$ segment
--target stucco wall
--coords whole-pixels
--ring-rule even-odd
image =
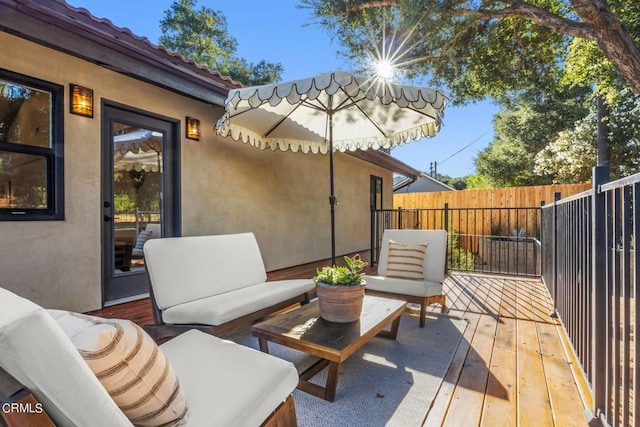
[[[183,173],[183,233],[188,235],[251,231],[255,233],[261,247],[267,271],[330,257],[329,155],[321,155],[275,151],[261,151],[242,143],[221,140],[210,144],[203,143],[183,152],[183,163],[187,168]],[[336,251],[338,255],[369,248],[370,234],[369,199],[370,174],[381,176],[391,183],[391,172],[342,153],[335,155],[335,189],[339,204],[336,208]],[[391,203],[391,188],[384,198]]]
[[[47,307],[86,311],[101,307],[101,220],[100,179],[101,153],[100,148],[101,98],[183,121],[186,115],[201,119],[203,135],[199,142],[181,138],[182,232],[186,235],[194,235],[253,231],[258,238],[267,269],[271,270],[330,257],[328,156],[319,155],[262,151],[216,137],[213,126],[222,111],[200,102],[132,79],[89,63],[0,32],[0,67],[65,86],[65,221],[25,222],[0,222],[0,285]],[[336,210],[337,254],[369,248],[369,176],[373,174],[385,178],[385,206],[391,205],[391,172],[346,155],[339,153],[336,157],[336,191],[340,204]],[[79,84],[94,89],[94,119],[68,114],[68,83]]]

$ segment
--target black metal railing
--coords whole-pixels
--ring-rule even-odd
[[[560,201],[558,196],[553,204],[542,207],[542,233],[541,237],[543,265],[542,270],[542,277],[554,302],[556,312],[561,318],[579,360],[588,376],[592,375],[592,287],[592,224],[592,192],[588,191]]]
[[[557,315],[561,319],[593,393],[593,416],[606,425],[640,427],[640,399],[634,398],[640,390],[640,370],[636,369],[637,361],[640,356],[640,343],[635,339],[640,331],[640,312],[636,297],[640,289],[640,254],[636,251],[640,232],[640,174],[608,183],[609,167],[596,167],[593,174],[594,190],[552,203],[542,209],[543,279],[555,301]]]
[[[539,276],[541,271],[540,260],[540,207],[510,208],[450,208],[446,203],[443,208],[413,209],[391,209],[371,210],[371,259],[375,263],[379,256],[379,249],[384,229],[445,229],[449,232],[447,266],[449,270],[533,276]]]
[[[114,214],[114,228],[118,229],[129,228],[135,228],[137,233],[138,232],[142,231],[148,223],[161,223],[161,211],[157,210],[140,210],[136,208],[134,211],[116,211]]]

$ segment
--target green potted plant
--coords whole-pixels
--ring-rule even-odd
[[[316,285],[321,317],[327,321],[339,323],[346,323],[358,320],[360,317],[365,288],[362,272],[367,263],[360,258],[358,253],[352,258],[344,256],[347,266],[327,266],[317,270],[317,274],[313,279]]]

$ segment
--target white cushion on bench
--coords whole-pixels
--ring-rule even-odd
[[[163,319],[166,323],[179,324],[192,324],[219,325],[290,299],[309,291],[315,286],[310,279],[294,279],[259,283],[255,285],[246,287],[230,292],[188,302],[168,308],[163,311]]]
[[[286,400],[298,383],[298,376],[295,368],[291,363],[243,346],[194,330],[190,330],[160,346],[179,378],[189,406],[188,425],[201,426],[259,426],[277,406]]]
[[[416,280],[402,279],[393,277],[373,276],[365,276],[366,285],[366,289],[378,291],[423,297],[438,295],[443,294],[443,284],[438,282],[420,281]]]

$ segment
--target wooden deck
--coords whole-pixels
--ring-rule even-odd
[[[566,343],[566,337],[559,322],[548,316],[552,308],[548,292],[539,280],[499,276],[475,275],[454,273],[445,281],[445,290],[448,299],[449,315],[467,319],[469,323],[433,406],[424,410],[427,416],[424,426],[586,426],[584,410],[591,405],[588,390],[576,369],[577,363]],[[153,323],[148,298],[98,311],[92,314],[107,317],[128,318],[140,324]],[[269,279],[300,278],[312,277],[317,267],[327,264],[320,262],[269,273]],[[438,313],[439,307],[433,306],[433,312]]]

